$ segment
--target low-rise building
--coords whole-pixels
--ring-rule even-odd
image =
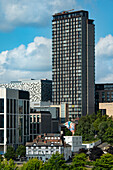
[[[85,148],[87,147],[85,146],[83,146],[82,143],[82,136],[64,136],[64,137],[66,144],[72,145],[71,146],[71,151],[73,152],[77,152],[80,150],[78,149]]]
[[[113,102],[109,102],[111,103],[99,103],[99,110],[101,110],[102,114],[106,114],[107,115],[110,117],[112,116],[113,118]]]
[[[113,83],[104,83],[100,84],[95,84],[95,107],[96,113],[100,108],[99,107],[99,103],[109,103],[113,102]]]
[[[66,144],[63,142],[63,138],[58,134],[44,134],[46,135],[41,135],[37,136],[37,137],[33,142],[27,143],[26,144],[26,155],[27,159],[33,158],[35,157],[43,161],[44,162],[48,160],[51,156],[57,152],[59,152],[59,153],[64,155],[64,158],[66,161],[72,156],[71,147],[70,145]]]

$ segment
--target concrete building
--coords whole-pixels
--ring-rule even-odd
[[[51,156],[57,152],[61,153],[59,154],[64,154],[64,158],[66,161],[72,156],[71,147],[70,145],[66,144],[64,144],[62,140],[60,135],[58,134],[46,134],[43,136],[38,136],[34,141],[29,143],[27,141],[26,146],[26,156],[28,159],[33,158],[35,157],[44,162],[45,162],[49,159],[50,159]]]
[[[37,135],[47,133],[58,133],[59,131],[59,121],[56,119],[52,119],[52,116],[50,112],[48,111],[37,111],[35,110],[34,112],[30,112],[30,141],[31,141],[36,138]]]
[[[105,83],[101,84],[96,84],[95,87],[95,102],[96,100],[95,104],[95,108],[96,112],[100,109],[99,107],[99,103],[109,103],[113,102],[113,83]]]
[[[10,145],[16,148],[18,145],[27,143],[25,142],[28,141],[29,141],[29,113],[30,109],[29,104],[29,92],[20,90],[8,89],[4,88],[0,88],[0,153],[2,153],[6,152],[7,146]]]
[[[65,11],[53,15],[52,26],[52,81],[52,96],[53,104],[60,104],[61,102],[65,102],[69,104],[69,117],[73,119],[82,115],[90,114],[94,113],[95,109],[95,29],[94,20],[88,18],[88,11],[74,11],[73,12]]]
[[[30,95],[30,102],[48,101],[52,101],[52,82],[51,80],[43,79],[39,80],[29,79],[31,80],[26,80],[12,81],[11,83],[5,84],[0,84],[0,87],[4,87],[14,89],[24,90],[29,91]]]
[[[73,152],[77,152],[80,150],[78,149],[85,148],[87,147],[85,146],[83,146],[82,143],[82,136],[64,136],[65,141],[64,139],[65,142],[67,142],[65,143],[71,145],[71,151]]]
[[[32,102],[31,104],[31,108],[32,108],[37,111],[49,111],[51,113],[52,117],[52,119],[56,119],[59,120],[59,123],[64,123],[68,121],[68,104],[64,102],[65,103],[61,103],[58,105],[53,105],[52,102]]]

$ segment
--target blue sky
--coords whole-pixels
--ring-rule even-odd
[[[88,10],[90,18],[95,20],[95,30],[96,60],[96,68],[95,66],[96,74],[96,82],[113,82],[113,67],[112,69],[113,61],[113,24],[112,20],[113,16],[113,0],[47,0],[31,0],[0,0],[0,83],[6,82],[10,82],[12,80],[34,78],[36,79],[45,78],[51,79],[51,39],[52,31],[51,26],[52,14],[59,11],[71,9],[78,10]]]

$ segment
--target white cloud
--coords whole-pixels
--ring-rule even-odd
[[[38,78],[36,79],[45,78],[51,78],[51,57],[52,59],[51,52],[51,39],[49,39],[42,37],[35,37],[34,41],[26,46],[22,44],[18,48],[14,48],[13,50],[8,51],[4,51],[0,53],[0,76],[1,82],[16,80],[22,78]]]
[[[113,82],[113,37],[112,35],[108,35],[105,37],[100,38],[99,42],[96,45],[96,82]]]
[[[96,46],[96,56],[100,56],[104,55],[109,56],[113,55],[113,36],[109,34],[110,35],[108,35],[104,38],[100,38],[100,39]]]
[[[51,22],[51,15],[57,12],[74,8],[77,9],[81,7],[78,7],[76,0],[40,0],[42,1],[38,0],[0,0],[0,29],[4,31],[5,30],[9,30],[14,28],[18,26],[28,26],[26,25],[33,26],[44,26]]]

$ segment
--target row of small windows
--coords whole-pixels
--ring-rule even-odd
[[[63,23],[67,22],[66,23],[69,21],[73,21],[78,20],[76,21],[81,20],[81,17],[74,18],[66,19],[64,18],[70,17],[74,17],[78,15],[77,13],[73,13],[75,14],[70,14],[58,16],[53,16],[53,20],[56,19],[63,19],[65,20],[61,20],[53,21],[52,24],[60,23],[65,22]],[[81,12],[79,15],[83,15]]]

